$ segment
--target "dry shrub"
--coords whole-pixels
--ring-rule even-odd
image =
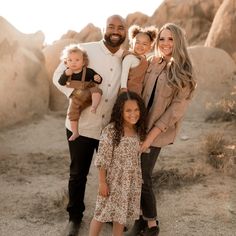
[[[235,121],[236,119],[236,103],[235,99],[231,98],[229,99],[223,99],[218,102],[212,107],[212,111],[205,120],[206,122],[219,121]]]
[[[56,191],[56,194],[45,194],[40,192],[36,194],[33,200],[35,200],[30,202],[26,202],[26,210],[20,216],[20,218],[25,219],[29,222],[33,223],[40,222],[46,224],[49,222],[57,221],[61,222],[65,217],[66,211],[65,213],[65,209],[68,199],[67,195],[67,191],[63,189],[60,193]]]
[[[230,163],[231,163],[231,160],[228,149],[227,150],[227,145],[229,145],[228,141],[223,137],[223,134],[219,133],[214,133],[206,135],[205,139],[204,148],[206,152],[207,156],[207,163],[208,163],[212,166],[217,169],[224,169],[228,168]]]
[[[153,174],[153,181],[154,187],[157,191],[161,188],[174,189],[191,184],[198,183],[203,180],[204,174],[197,171],[193,168],[189,168],[187,172],[183,173],[180,173],[179,169],[175,168],[171,168],[173,169],[166,170],[162,169],[157,171]]]
[[[56,206],[57,208],[61,208],[65,209],[68,202],[68,191],[65,189],[61,190],[63,191],[57,193],[56,198],[55,200],[54,198],[53,205]]]

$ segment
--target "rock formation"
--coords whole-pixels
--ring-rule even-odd
[[[215,108],[215,104],[225,99],[236,100],[236,65],[233,60],[228,53],[221,49],[201,46],[194,46],[189,48],[188,48],[193,64],[194,69],[197,83],[197,86],[193,100],[189,110],[188,111],[188,117],[195,119],[205,119]]]
[[[164,0],[157,10],[153,9],[154,14],[150,17],[140,12],[135,12],[128,15],[126,19],[127,25],[137,24],[144,26],[155,25],[159,27],[167,22],[173,22],[183,27],[186,32],[190,47],[188,49],[192,58],[196,74],[198,85],[195,96],[189,111],[188,116],[199,118],[204,118],[210,110],[212,104],[216,103],[220,99],[227,96],[231,93],[230,89],[235,89],[236,35],[236,0],[213,0],[209,1],[199,0]],[[60,54],[64,47],[71,43],[87,42],[100,40],[102,36],[101,30],[90,23],[79,32],[74,31],[69,29],[63,36],[51,45],[44,45],[44,36],[41,31],[31,34],[23,34],[14,27],[2,17],[0,17],[0,72],[2,76],[0,88],[0,128],[8,126],[27,119],[36,114],[43,115],[48,109],[57,110],[64,110],[68,104],[67,98],[60,92],[56,88],[52,83],[52,77],[55,70],[60,61]],[[127,40],[124,47],[128,45]]]
[[[216,47],[224,49],[227,52],[231,55],[235,62],[236,62],[236,0],[225,0],[220,7],[216,14],[205,43],[205,46]]]
[[[215,14],[223,0],[213,0],[209,1],[193,0],[165,0],[154,13],[150,19],[148,23],[156,25],[159,27],[168,22],[172,22],[177,24],[181,26],[185,29],[190,46],[191,45],[199,44],[203,44],[207,36],[213,20]]]
[[[60,38],[63,39],[74,39],[78,41],[79,42],[86,42],[97,41],[102,39],[102,36],[101,29],[98,29],[100,28],[94,26],[94,25],[90,23],[85,27],[78,33],[74,31],[70,30]]]
[[[45,63],[44,56],[42,52],[43,42],[43,37],[42,33],[30,34],[31,35],[22,34],[0,16],[0,27],[1,31],[0,40],[0,72],[1,76],[0,95],[0,128],[11,125],[29,118],[35,115],[42,115],[48,110],[49,96],[49,86],[46,69],[44,63]]]

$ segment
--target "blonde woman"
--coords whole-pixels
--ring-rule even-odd
[[[196,85],[193,75],[192,65],[187,50],[187,46],[184,31],[178,26],[172,23],[166,23],[160,30],[157,36],[156,49],[156,55],[152,58],[145,77],[144,84],[144,89],[142,95],[148,110],[147,125],[147,136],[141,147],[142,154],[141,159],[142,174],[143,180],[141,199],[141,210],[142,214],[139,219],[135,221],[133,228],[125,234],[126,236],[138,235],[142,232],[144,236],[157,236],[160,230],[157,218],[156,201],[152,185],[152,173],[158,156],[162,147],[173,143],[180,128],[181,122],[191,99]]]

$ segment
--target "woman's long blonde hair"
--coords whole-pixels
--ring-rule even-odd
[[[174,46],[173,44],[173,49],[172,56],[170,60],[167,65],[167,76],[169,84],[177,89],[177,91],[187,86],[191,87],[190,88],[190,90],[189,99],[196,86],[196,83],[194,78],[193,77],[193,69],[192,65],[187,49],[187,42],[185,37],[185,33],[182,28],[173,23],[168,23],[164,25],[163,25],[159,31],[157,37],[156,45],[157,47],[157,53],[161,56],[159,51],[158,48],[160,36],[161,32],[165,29],[167,29],[171,32],[173,40]]]

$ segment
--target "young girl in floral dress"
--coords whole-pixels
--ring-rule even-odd
[[[113,236],[119,236],[123,235],[124,226],[127,222],[139,218],[140,210],[140,202],[142,179],[140,161],[140,142],[145,138],[145,122],[146,110],[143,101],[140,96],[133,92],[124,92],[119,95],[113,108],[110,122],[103,130],[100,141],[97,156],[96,154],[95,164],[98,168],[99,172],[99,190],[96,203],[95,212],[90,227],[90,236],[98,236],[104,222],[113,222]]]

